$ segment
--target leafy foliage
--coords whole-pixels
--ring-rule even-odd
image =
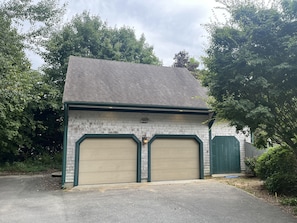
[[[255,169],[258,176],[263,180],[265,180],[265,185],[268,190],[273,193],[276,192],[282,194],[293,194],[297,193],[297,165],[296,158],[294,154],[293,150],[288,147],[275,147],[269,149],[266,153],[262,154],[257,160],[256,167]]]
[[[296,173],[297,169],[297,166],[296,159],[293,152],[291,148],[278,146],[276,147],[269,148],[267,152],[262,154],[257,160],[256,168],[257,176],[258,176],[263,180],[267,179],[267,178],[275,173],[279,172],[284,173]]]
[[[282,205],[293,206],[297,206],[297,198],[295,197],[291,197],[293,198],[285,198],[280,201],[280,202]]]
[[[175,54],[174,58],[173,58],[175,62],[174,62],[173,66],[176,67],[183,67],[188,69],[192,74],[195,78],[197,78],[199,73],[199,68],[198,70],[199,64],[199,63],[195,58],[191,57],[190,59],[189,54],[189,53],[183,50],[176,54]]]
[[[221,2],[230,15],[230,19],[225,24],[215,23],[209,25],[208,29],[211,35],[210,44],[204,62],[208,70],[203,75],[203,83],[210,88],[210,94],[215,100],[212,105],[218,116],[230,120],[232,125],[236,126],[239,131],[247,125],[255,134],[256,143],[257,147],[266,146],[268,138],[273,143],[283,144],[293,148],[297,157],[297,146],[296,142],[297,128],[297,85],[297,65],[295,61],[297,45],[297,2],[288,0],[274,1],[269,5],[259,4],[253,1],[242,1],[222,0]]]
[[[160,64],[159,59],[153,54],[153,48],[146,43],[144,35],[138,40],[133,29],[127,27],[117,28],[111,28],[107,26],[107,24],[101,21],[100,17],[96,16],[92,16],[86,12],[83,13],[74,17],[71,22],[63,26],[63,28],[52,34],[50,39],[45,45],[46,52],[43,54],[46,64],[44,71],[52,84],[57,86],[62,94],[68,62],[68,59],[70,55],[102,59],[116,60],[121,61],[149,64]]]
[[[183,50],[183,51],[178,52],[180,53],[175,54],[174,59],[175,61],[173,65],[175,67],[187,67],[187,65],[189,61],[189,53]]]
[[[32,80],[28,69],[29,63],[25,57],[23,50],[23,46],[21,41],[21,37],[17,34],[16,30],[11,27],[11,22],[2,14],[0,14],[0,23],[2,28],[1,39],[6,40],[5,42],[1,41],[0,46],[0,60],[1,64],[0,71],[0,109],[0,139],[1,137],[0,146],[0,157],[2,157],[4,153],[10,153],[14,140],[18,135],[18,130],[21,125],[20,121],[18,119],[22,114],[27,102],[30,98],[29,92],[32,88]]]
[[[44,76],[38,72],[30,69],[31,65],[25,55],[25,41],[29,40],[26,35],[19,34],[14,23],[19,20],[29,18],[31,23],[44,21],[46,25],[49,21],[46,19],[48,15],[43,14],[47,12],[40,9],[41,5],[35,6],[31,4],[31,1],[13,1],[5,2],[0,5],[0,24],[1,28],[0,39],[0,119],[0,162],[12,162],[19,160],[24,148],[36,148],[39,141],[34,141],[37,129],[46,129],[43,120],[35,120],[35,110],[41,110],[46,106],[51,106],[49,99],[55,96],[57,92],[44,82]],[[22,14],[23,13],[32,13],[30,14]]]
[[[10,21],[14,27],[18,27],[22,32],[17,33],[23,38],[24,43],[26,43],[26,47],[37,50],[40,46],[42,42],[46,39],[54,28],[59,24],[60,20],[65,8],[65,4],[60,7],[57,0],[36,0],[38,1],[30,0],[4,0],[0,5],[0,10],[3,15]],[[27,29],[23,28],[26,23],[27,27],[29,23],[31,27]]]
[[[255,157],[247,157],[249,158],[245,158],[244,162],[247,168],[247,170],[246,170],[248,174],[251,174],[252,176],[256,176],[256,171],[255,171],[257,160],[257,158]]]
[[[61,170],[62,166],[62,155],[61,153],[57,153],[53,155],[45,154],[41,156],[37,156],[35,157],[29,158],[23,161],[6,162],[2,164],[0,164],[0,172],[6,172],[10,173],[11,172],[16,173],[14,172],[23,173],[33,173],[56,169],[54,170]]]
[[[265,184],[264,184],[268,191],[269,191],[272,193],[276,193],[284,195],[297,195],[297,178],[296,174],[280,173],[276,173],[266,179]]]

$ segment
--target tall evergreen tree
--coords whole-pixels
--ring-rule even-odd
[[[192,74],[195,78],[198,78],[199,74],[199,68],[198,70],[199,64],[199,62],[193,57],[189,57],[189,53],[184,50],[176,54],[175,55],[173,59],[174,59],[174,63],[173,66],[176,67],[183,67],[188,69]]]

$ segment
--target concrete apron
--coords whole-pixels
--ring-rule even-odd
[[[232,178],[243,177],[247,175],[244,173],[231,173],[229,174],[212,174],[212,176],[210,177],[217,178]]]
[[[75,186],[75,187],[68,189],[65,190],[71,192],[84,191],[100,191],[102,192],[108,190],[121,189],[125,189],[140,188],[152,186],[167,185],[186,184],[190,184],[194,183],[201,184],[209,182],[212,179],[199,179],[195,180],[188,180],[168,181],[149,182],[133,183],[124,183],[110,184],[90,185]]]
[[[125,189],[138,188],[150,186],[165,185],[181,184],[198,183],[203,183],[210,182],[208,181],[212,179],[210,178],[232,178],[243,177],[246,175],[243,173],[235,173],[233,174],[214,174],[210,177],[206,177],[206,179],[185,180],[168,181],[164,181],[152,182],[143,181],[140,183],[122,183],[110,184],[90,185],[81,185],[73,187],[67,187],[66,190],[67,191],[73,192],[78,191],[94,191],[98,190],[99,191],[103,191],[115,189]]]

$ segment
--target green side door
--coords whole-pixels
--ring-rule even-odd
[[[240,145],[238,140],[233,136],[215,136],[212,141],[212,173],[215,174],[235,173],[239,173],[241,171],[240,166]]]

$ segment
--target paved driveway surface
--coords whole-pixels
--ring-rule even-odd
[[[22,176],[10,176],[8,177],[0,177],[0,222],[52,222],[56,223],[61,222],[161,222],[184,222],[227,223],[286,223],[297,222],[295,218],[281,211],[278,207],[272,206],[236,188],[222,184],[212,180],[200,180],[189,182],[183,182],[151,183],[96,187],[92,188],[84,188],[74,189],[70,191],[40,191],[34,184],[34,177]]]

